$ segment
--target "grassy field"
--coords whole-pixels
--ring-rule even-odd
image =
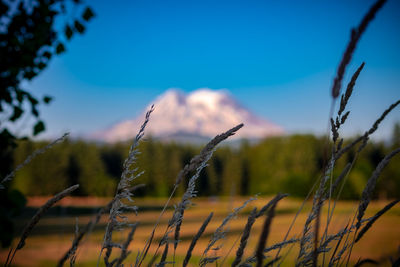
[[[28,239],[24,248],[18,252],[14,260],[14,266],[54,266],[71,245],[75,230],[76,218],[81,229],[89,221],[98,208],[107,203],[109,199],[85,198],[65,198],[44,217],[40,221]],[[213,218],[194,251],[191,261],[192,266],[197,265],[211,235],[230,211],[235,207],[239,206],[247,199],[243,198],[230,199],[202,198],[194,200],[195,206],[191,207],[185,214],[181,232],[181,241],[177,249],[175,261],[182,262],[192,238],[211,211],[215,213]],[[354,248],[351,258],[351,262],[355,262],[360,258],[370,258],[381,261],[385,260],[389,266],[389,257],[397,255],[400,241],[400,207],[396,206],[374,224],[372,229],[365,236]],[[138,250],[142,250],[166,199],[138,199],[136,202],[139,207],[139,212],[137,216],[133,214],[129,215],[129,222],[139,221],[140,225],[129,248],[132,252],[125,263],[133,263]],[[215,251],[215,255],[228,255],[223,263],[223,258],[218,261],[219,265],[227,266],[233,259],[248,215],[253,206],[261,207],[271,198],[260,198],[245,208],[238,217],[229,224],[229,232],[227,237],[219,244],[223,245],[219,251]],[[273,220],[270,234],[267,245],[281,241],[286,233],[302,200],[284,199],[277,205],[277,213]],[[93,266],[97,261],[104,233],[107,217],[103,216],[100,222],[79,248],[76,261],[76,266]],[[335,212],[334,219],[328,228],[333,231],[337,231],[342,228],[352,219],[358,204],[357,202],[340,202]],[[35,209],[45,202],[46,198],[30,198],[25,214],[18,219],[17,226],[20,231]],[[264,219],[260,218],[253,227],[249,243],[245,251],[245,257],[253,255]],[[163,217],[155,237],[155,242],[151,247],[149,260],[156,250],[157,244],[165,230],[165,226],[172,214],[171,208]],[[300,214],[289,237],[293,237],[301,232],[309,210],[312,203],[307,203],[304,209]],[[291,266],[298,253],[298,244],[283,251],[282,255],[287,257],[287,266]],[[368,207],[368,215],[372,215],[384,206],[387,202],[375,201]],[[114,233],[117,239],[125,240],[127,233],[123,231]],[[0,254],[3,263],[7,255],[7,250],[2,250]],[[321,228],[325,226],[326,212],[323,212]],[[275,255],[275,251],[270,255]]]

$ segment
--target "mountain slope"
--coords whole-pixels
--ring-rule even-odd
[[[246,125],[238,132],[235,138],[241,138],[258,139],[267,136],[283,134],[282,128],[272,123],[258,117],[242,106],[228,93],[222,90],[216,91],[208,89],[199,89],[187,95],[177,90],[171,89],[157,98],[154,103],[155,109],[151,116],[146,132],[156,137],[163,139],[179,139],[178,136],[192,136],[212,137],[231,128],[242,122]],[[130,139],[135,135],[143,121],[144,115],[137,118],[118,123],[108,129],[93,134],[94,138],[111,142]]]

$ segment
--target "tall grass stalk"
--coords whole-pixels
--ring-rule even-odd
[[[78,184],[70,187],[57,194],[50,199],[42,206],[39,209],[36,213],[27,224],[25,227],[22,232],[21,237],[15,249],[13,251],[11,248],[9,255],[11,254],[11,258],[7,257],[7,262],[6,260],[5,266],[10,266],[15,255],[17,251],[23,248],[26,240],[32,231],[33,229],[48,210],[57,202],[65,197],[70,194],[80,186]]]
[[[170,195],[158,217],[158,218],[153,228],[149,238],[148,238],[144,247],[142,251],[137,256],[138,259],[134,266],[140,266],[147,255],[153,240],[156,228],[158,227],[159,223],[177,189],[185,177],[191,172],[199,168],[199,166],[206,163],[211,156],[214,151],[216,146],[223,141],[229,137],[235,134],[239,129],[243,127],[243,124],[240,124],[221,134],[216,136],[203,148],[199,154],[192,158],[188,164],[180,171],[176,179],[174,187]],[[181,209],[177,212],[182,212],[182,214],[174,215],[175,216],[184,216]],[[178,235],[179,238],[179,233],[175,233],[175,239]],[[168,232],[168,226],[167,228],[166,233]]]
[[[92,232],[92,231],[94,227],[99,221],[102,215],[109,211],[110,210],[113,203],[113,199],[104,207],[99,210],[94,218],[91,219],[82,230],[78,232],[75,236],[71,246],[61,259],[59,261],[57,265],[59,267],[65,266],[64,265],[64,264],[73,254],[78,248],[82,241],[85,235],[87,235]]]
[[[331,92],[334,99],[338,97],[340,93],[341,85],[346,69],[351,60],[359,40],[369,24],[374,18],[377,13],[382,7],[385,4],[386,0],[378,0],[369,10],[360,23],[357,27],[352,29],[351,32],[350,40],[344,53],[341,61],[338,66],[337,73],[332,86]]]
[[[272,220],[275,214],[275,208],[278,202],[274,202],[272,206],[269,208],[262,230],[259,240],[257,248],[255,253],[257,261],[256,267],[261,267],[263,263],[264,255],[264,250],[268,237]]]
[[[210,239],[206,248],[203,252],[199,264],[200,266],[204,266],[209,263],[213,263],[214,262],[220,258],[220,256],[214,257],[208,257],[207,255],[210,250],[216,251],[220,249],[222,247],[220,246],[214,246],[218,241],[224,239],[226,235],[227,231],[226,227],[229,222],[237,216],[239,212],[243,209],[251,202],[257,199],[255,198],[251,198],[247,200],[241,205],[242,206],[236,208],[230,213],[226,216],[222,222],[215,231]]]
[[[200,238],[201,236],[204,232],[207,226],[211,220],[213,216],[214,213],[212,211],[207,218],[205,220],[194,237],[193,238],[189,247],[186,255],[182,265],[184,267],[186,267],[189,262],[190,258],[191,258],[192,252],[197,242]]]
[[[137,206],[128,206],[122,201],[127,201],[133,203],[132,197],[131,186],[132,181],[140,176],[142,174],[137,172],[138,169],[133,167],[137,160],[137,156],[139,152],[137,148],[144,134],[144,131],[148,122],[149,122],[150,116],[154,109],[154,106],[151,106],[150,110],[146,113],[144,121],[130,148],[128,156],[124,163],[121,178],[117,187],[116,193],[111,205],[108,222],[104,236],[102,247],[98,259],[97,266],[99,266],[101,256],[104,249],[106,249],[104,260],[106,266],[111,266],[109,260],[113,248],[123,249],[123,245],[112,241],[112,234],[114,230],[118,230],[127,225],[126,218],[123,214],[125,209],[137,212]]]
[[[245,248],[247,244],[247,242],[250,236],[250,232],[253,225],[256,219],[257,212],[257,208],[254,208],[251,212],[249,216],[241,237],[240,244],[236,252],[236,256],[231,266],[234,267],[238,265],[241,261],[244,251]]]
[[[0,185],[0,190],[5,189],[5,184],[13,179],[16,173],[25,166],[27,165],[35,158],[39,155],[44,153],[50,149],[55,145],[65,140],[69,135],[69,133],[65,133],[65,134],[42,148],[39,149],[35,151],[31,154],[20,164],[4,178],[1,180]]]

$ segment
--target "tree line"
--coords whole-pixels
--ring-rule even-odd
[[[256,144],[244,141],[238,146],[223,146],[217,149],[199,179],[198,192],[200,196],[217,196],[264,194],[288,193],[296,197],[305,197],[312,186],[321,174],[329,155],[329,143],[326,137],[318,137],[311,135],[293,135],[268,138]],[[12,186],[27,195],[47,195],[56,193],[71,185],[78,183],[81,185],[74,195],[89,196],[109,196],[113,195],[122,170],[122,165],[129,149],[129,143],[101,144],[79,140],[66,140],[35,159],[17,173]],[[144,173],[136,180],[136,184],[146,184],[135,192],[135,196],[167,197],[171,191],[178,173],[200,150],[200,146],[166,143],[149,138],[139,146],[140,153],[137,161],[138,171]],[[395,137],[390,144],[381,142],[370,142],[358,158],[349,175],[342,192],[342,198],[350,199],[358,198],[364,185],[381,159],[395,147],[400,146]],[[400,157],[395,157],[381,174],[375,198],[400,198]],[[14,165],[20,163],[35,150],[44,146],[47,142],[20,141],[13,155]],[[333,176],[337,177],[346,164],[352,160],[356,154],[355,149],[337,163]],[[181,187],[178,193],[182,193],[185,188]]]

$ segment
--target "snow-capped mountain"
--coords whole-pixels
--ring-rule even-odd
[[[147,134],[164,139],[178,139],[183,136],[189,137],[212,137],[225,131],[243,122],[244,126],[233,138],[240,138],[257,139],[269,136],[283,134],[282,128],[264,119],[258,117],[242,106],[226,91],[222,90],[199,89],[189,94],[185,94],[179,90],[171,89],[160,96],[154,101],[155,110],[151,115],[150,120],[146,129]],[[129,139],[136,135],[141,124],[143,123],[145,110],[142,115],[136,118],[118,123],[106,130],[97,132],[93,134],[94,138],[110,142],[121,141]]]

